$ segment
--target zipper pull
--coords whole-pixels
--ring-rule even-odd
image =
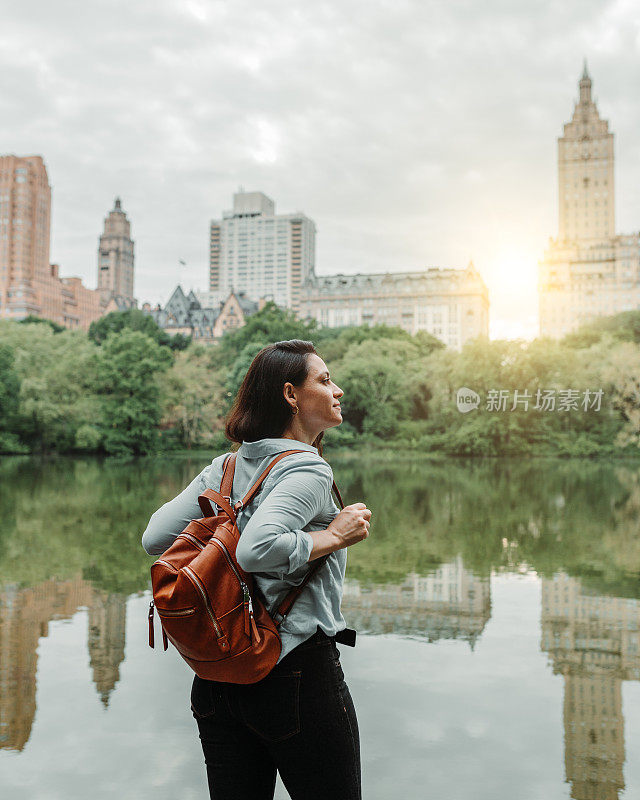
[[[245,635],[251,638],[250,616],[251,610],[251,597],[247,585],[243,583],[242,585],[244,597],[244,629]]]
[[[250,619],[251,625],[255,640],[254,644],[260,644],[260,637],[258,629],[255,622],[254,616],[252,612],[250,612]]]
[[[154,619],[154,602],[153,599],[150,603],[148,616],[149,634],[149,646],[154,649],[154,627],[153,623]]]

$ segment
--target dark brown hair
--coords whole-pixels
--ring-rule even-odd
[[[293,339],[266,346],[255,356],[244,378],[225,423],[225,435],[231,441],[240,444],[244,441],[254,441],[264,438],[281,438],[294,415],[290,404],[285,400],[283,392],[284,384],[289,382],[297,387],[303,384],[308,375],[308,355],[317,352],[312,342],[297,339]],[[321,431],[313,443],[322,456],[321,440],[325,431]]]

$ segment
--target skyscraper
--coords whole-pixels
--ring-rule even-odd
[[[248,192],[240,191],[233,196],[233,210],[224,213],[222,219],[210,223],[210,275],[209,284],[211,300],[223,300],[233,291],[245,291],[250,298],[272,300],[279,306],[298,310],[300,303],[300,290],[307,277],[313,270],[315,262],[315,223],[302,213],[276,215],[274,201],[261,192]]]
[[[70,328],[88,329],[90,323],[105,313],[98,293],[85,287],[79,277],[59,277],[59,265],[49,263],[50,238],[51,190],[44,161],[40,156],[26,156],[0,155],[0,318],[20,320],[32,315],[48,319]]]
[[[615,235],[614,163],[613,133],[609,131],[608,122],[601,119],[592,95],[592,82],[585,65],[579,84],[579,99],[575,105],[571,121],[565,124],[563,134],[558,140],[558,171],[559,193],[558,237],[550,240],[539,268],[539,295],[540,335],[560,337],[595,317],[640,308],[640,234]]]
[[[117,297],[132,305],[134,301],[133,291],[134,283],[134,243],[131,237],[130,223],[125,213],[122,209],[120,198],[116,198],[114,206],[105,219],[103,232],[99,239],[98,258],[98,275],[97,284],[104,303],[108,302],[110,298]]]
[[[6,155],[0,157],[0,317],[21,319],[31,314],[40,314],[41,306],[37,284],[47,279],[49,269],[51,191],[43,159],[39,156],[25,156]]]
[[[564,135],[558,139],[559,219],[559,240],[596,241],[615,236],[614,173],[614,135],[609,131],[608,122],[601,119],[596,105],[591,96],[592,82],[585,65],[579,84],[579,101],[575,104],[572,120],[564,125]]]

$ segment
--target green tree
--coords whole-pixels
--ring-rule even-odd
[[[112,312],[91,323],[88,334],[90,340],[101,346],[110,334],[119,332],[125,329],[140,331],[154,340],[160,345],[176,350],[184,350],[191,343],[191,337],[178,334],[172,337],[167,332],[160,328],[151,316],[138,309],[129,309],[122,311]]]
[[[405,389],[406,376],[415,366],[417,351],[413,344],[400,338],[389,339],[379,338],[352,345],[346,352],[343,359],[331,368],[334,379],[344,392],[341,402],[343,417],[359,432],[372,435],[391,436],[396,432],[398,421],[409,416],[412,402]]]
[[[28,315],[25,319],[20,320],[19,324],[25,325],[32,324],[43,324],[49,326],[55,333],[59,333],[64,331],[67,329],[64,326],[51,320],[39,317],[32,315]]]
[[[0,335],[4,343],[12,347],[15,355],[15,368],[20,380],[19,410],[12,427],[15,434],[34,451],[42,452],[74,450],[77,430],[83,425],[91,425],[97,417],[96,399],[92,389],[96,366],[96,349],[83,332],[66,330],[57,334],[47,325],[24,325],[8,322],[0,327]]]
[[[607,365],[603,369],[603,376],[611,385],[613,396],[613,406],[621,413],[625,423],[623,428],[619,431],[616,443],[621,447],[625,447],[630,444],[640,447],[640,346],[632,342],[622,342],[610,351]]]
[[[14,430],[18,415],[20,391],[20,379],[14,367],[14,353],[12,348],[7,344],[0,343],[0,453],[20,453],[28,452],[28,448],[21,443]]]
[[[233,363],[248,343],[261,342],[263,347],[278,341],[293,339],[301,339],[307,341],[313,341],[317,330],[317,324],[314,319],[308,323],[299,321],[292,310],[279,308],[274,302],[268,301],[262,309],[249,317],[244,326],[226,332],[212,353],[214,364],[219,367]]]
[[[160,374],[169,368],[172,362],[171,351],[140,331],[124,329],[118,333],[109,334],[102,347],[100,355],[100,373],[96,381],[96,390],[100,398],[104,449],[110,454],[123,455],[150,453],[155,449],[157,441],[157,430],[161,416],[160,387],[157,379]]]
[[[209,367],[206,350],[192,347],[188,351],[177,354],[173,364],[162,380],[162,394],[163,410],[162,427],[177,431],[180,444],[188,448],[197,445],[210,443],[215,432],[222,427],[221,411],[223,407],[226,393],[219,374]]]

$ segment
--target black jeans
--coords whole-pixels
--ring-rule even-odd
[[[361,800],[361,779],[359,731],[353,702],[343,674],[335,641],[318,628],[316,634],[289,652],[264,680],[248,685],[231,684],[194,678],[191,696],[191,707],[198,726],[206,765],[211,800],[273,800],[277,770],[292,800]]]

